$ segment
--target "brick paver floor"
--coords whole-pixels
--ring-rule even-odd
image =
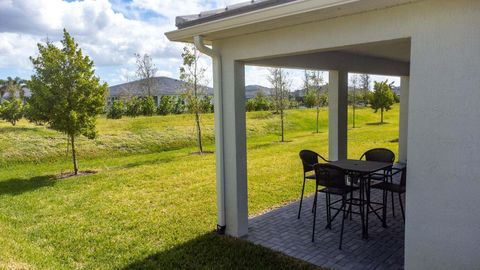
[[[380,220],[370,213],[369,230],[369,240],[364,240],[361,236],[361,223],[360,216],[354,214],[352,221],[346,218],[342,250],[338,249],[341,221],[340,214],[332,224],[332,230],[325,229],[326,221],[325,203],[324,194],[319,194],[319,203],[317,213],[317,223],[315,237],[315,242],[311,242],[313,215],[311,211],[314,196],[304,199],[302,209],[301,218],[297,219],[299,202],[295,202],[261,215],[249,219],[249,234],[245,238],[252,242],[272,249],[319,266],[334,269],[403,269],[404,259],[404,225],[399,206],[398,198],[395,194],[395,218],[392,214],[391,203],[389,194],[387,222],[389,228],[382,228]],[[381,191],[372,190],[372,198],[376,201],[381,201]]]

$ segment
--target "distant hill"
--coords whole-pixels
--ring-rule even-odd
[[[180,95],[182,91],[182,81],[180,80],[167,77],[155,77],[155,88],[152,94],[153,96],[174,95]],[[138,80],[109,87],[109,97],[116,97],[124,95],[129,95],[140,96],[145,95],[142,89],[142,80]],[[263,94],[268,95],[270,94],[270,88],[258,85],[249,85],[245,87],[247,99],[252,98],[256,96],[257,92],[263,92]],[[213,95],[213,88],[209,87],[208,86],[207,91],[208,95]]]
[[[263,94],[267,96],[270,95],[271,91],[271,88],[266,87],[258,85],[248,85],[245,87],[246,97],[247,99],[254,98],[257,94],[258,92],[262,92]]]
[[[155,88],[152,93],[153,96],[174,95],[180,95],[182,91],[182,81],[175,79],[167,77],[155,77]],[[109,97],[116,97],[127,94],[138,96],[145,95],[142,85],[144,80],[139,80],[131,82],[125,83],[109,87]],[[207,91],[208,95],[213,95],[213,88],[209,87],[208,86]]]

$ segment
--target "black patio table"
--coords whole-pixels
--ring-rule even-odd
[[[371,205],[370,198],[370,191],[371,175],[379,171],[385,170],[391,167],[393,165],[389,163],[370,161],[358,160],[345,159],[334,161],[328,162],[344,170],[346,174],[355,177],[359,179],[359,190],[360,195],[359,200],[361,204],[360,210],[361,209],[360,213],[362,221],[362,236],[366,239],[368,239],[368,219],[369,207],[373,211],[382,222],[382,226],[386,226],[384,217],[381,219]],[[366,205],[367,214],[365,215],[364,205]],[[365,201],[364,194],[366,194],[366,199]]]

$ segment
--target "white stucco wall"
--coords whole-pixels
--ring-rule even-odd
[[[222,53],[224,72],[233,72],[235,61],[278,55],[282,55],[370,42],[410,37],[412,42],[408,121],[408,178],[406,208],[406,269],[480,269],[480,47],[480,1],[466,1],[431,0],[360,14],[216,41],[213,46]],[[245,232],[245,210],[241,205],[230,201],[239,198],[246,204],[245,142],[243,109],[233,107],[226,120],[233,121],[230,128],[240,127],[238,134],[226,128],[226,136],[232,136],[225,160],[225,173],[228,204],[240,215],[227,217],[227,222],[235,222],[236,218],[242,219],[235,231]],[[234,72],[224,76],[223,92],[243,91],[235,83],[236,76],[243,82],[242,73],[234,76]],[[236,101],[243,102],[241,95],[235,93]]]

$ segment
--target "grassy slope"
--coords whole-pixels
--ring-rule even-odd
[[[189,154],[196,150],[188,140],[193,136],[192,122],[187,116],[160,117],[99,121],[100,136],[98,141],[81,141],[81,169],[99,169],[99,174],[56,181],[53,175],[70,168],[69,160],[65,158],[63,138],[54,132],[22,123],[20,127],[13,129],[4,124],[0,126],[1,141],[0,200],[0,268],[78,269],[159,268],[235,268],[282,269],[310,267],[257,246],[216,236],[210,233],[216,221],[215,196],[215,172],[214,155],[199,156]],[[313,149],[327,156],[326,111],[322,112],[322,133],[314,135],[314,110],[288,111],[287,143],[277,143],[278,136],[268,134],[275,131],[276,119],[267,113],[248,113],[248,148],[249,214],[257,214],[273,206],[297,199],[301,182],[301,169],[297,151],[306,148]],[[389,124],[380,126],[366,124],[378,121],[379,116],[367,109],[359,111],[357,121],[359,128],[349,131],[349,157],[358,158],[363,151],[371,147],[384,146],[396,151],[397,143],[388,142],[398,137],[398,107],[385,115]],[[208,138],[212,136],[212,116],[208,115],[204,120]],[[206,148],[214,150],[210,138]],[[15,160],[14,164],[5,165],[9,159]],[[30,161],[49,161],[37,164]]]

